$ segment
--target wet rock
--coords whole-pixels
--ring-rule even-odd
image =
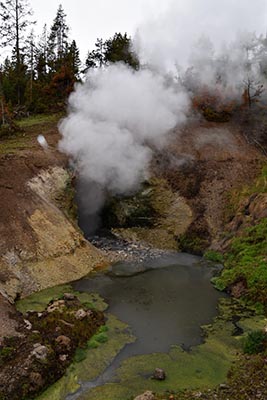
[[[76,296],[74,294],[70,293],[64,293],[63,298],[65,299],[63,300],[72,301],[76,299]]]
[[[75,318],[78,320],[82,320],[87,317],[87,312],[85,310],[81,309],[79,309],[79,310],[75,312]]]
[[[39,360],[44,360],[46,359],[48,354],[48,350],[46,346],[39,344],[41,343],[38,343],[34,344],[34,349],[31,353],[31,355],[35,357]]]
[[[159,368],[156,368],[153,374],[153,379],[158,380],[165,380],[166,378],[166,374],[164,370]]]
[[[134,398],[136,399],[133,400],[155,400],[155,398],[154,394],[150,391],[147,391],[142,394]]]

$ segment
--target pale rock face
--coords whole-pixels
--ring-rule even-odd
[[[147,391],[142,394],[136,397],[134,400],[155,400],[155,397],[151,391]]]

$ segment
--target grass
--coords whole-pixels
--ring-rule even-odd
[[[22,119],[18,121],[17,120],[17,124],[20,128],[25,129],[33,127],[37,125],[43,124],[47,125],[48,124],[53,124],[57,123],[59,119],[64,115],[62,114],[37,114],[39,115],[35,115],[25,118]]]
[[[30,138],[25,135],[25,133],[18,133],[18,134],[9,138],[5,138],[5,140],[1,140],[0,143],[0,154],[14,154],[21,150],[28,149],[30,148]]]
[[[13,132],[9,135],[4,136],[1,138],[0,136],[0,154],[15,154],[19,151],[33,147],[31,134],[36,133],[40,130],[40,134],[44,129],[46,130],[50,128],[51,126],[55,126],[60,119],[64,114],[52,114],[46,115],[42,114],[40,115],[36,115],[16,121],[16,125],[18,128],[18,130]]]

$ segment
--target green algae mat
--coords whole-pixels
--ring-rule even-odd
[[[178,392],[184,389],[204,390],[209,388],[213,388],[219,384],[224,382],[231,365],[242,345],[243,336],[250,331],[263,328],[267,321],[261,316],[255,315],[252,311],[245,312],[233,307],[232,300],[228,299],[222,299],[219,308],[219,316],[215,318],[213,324],[203,327],[204,343],[194,347],[189,351],[185,351],[178,346],[172,346],[169,353],[158,353],[131,357],[123,361],[118,369],[114,371],[110,382],[83,392],[79,396],[79,400],[126,400],[146,390],[151,390],[158,393],[163,393],[169,390]],[[95,381],[109,367],[120,352],[127,344],[134,342],[135,338],[130,332],[129,327],[113,315],[106,314],[106,340],[96,346],[89,346],[84,352],[80,362],[74,362],[63,377],[39,396],[37,400],[64,400],[68,394],[73,393],[80,388],[80,382]],[[16,307],[21,311],[32,310],[41,311],[51,299],[60,297],[63,293],[73,291],[70,285],[66,285],[58,287],[47,289],[18,302]],[[105,310],[108,306],[99,295],[75,292],[81,301],[87,304],[93,304],[96,309]],[[161,368],[165,370],[167,377],[165,381],[157,381],[151,378],[155,368]],[[238,324],[239,330],[244,332],[241,336],[236,333],[236,324],[233,320],[233,314],[238,315],[239,319]]]

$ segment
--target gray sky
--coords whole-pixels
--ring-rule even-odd
[[[93,46],[97,37],[108,38],[116,32],[126,32],[133,35],[137,27],[144,20],[150,17],[154,17],[166,9],[171,0],[82,0],[30,0],[31,5],[34,12],[34,16],[37,21],[36,32],[40,33],[45,22],[50,27],[58,9],[59,4],[62,4],[64,10],[67,15],[67,22],[71,29],[71,38],[76,40],[81,52],[81,57],[84,58],[89,48]]]
[[[208,34],[212,41],[222,42],[232,40],[236,32],[245,30],[266,33],[267,27],[267,0],[137,0],[34,0],[29,0],[31,4],[37,22],[36,33],[40,33],[45,22],[50,28],[60,3],[67,15],[67,23],[71,28],[70,39],[75,39],[80,50],[82,61],[84,61],[87,51],[92,49],[97,38],[101,37],[106,40],[116,32],[126,32],[133,37],[138,27],[142,37],[144,51],[150,56],[154,50],[157,54],[161,46],[161,56],[166,57],[166,53],[177,52],[181,58],[183,54],[202,33]]]

